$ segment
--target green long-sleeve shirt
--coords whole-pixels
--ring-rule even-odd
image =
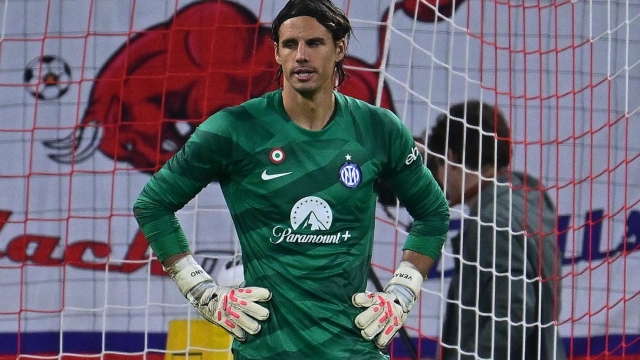
[[[311,131],[300,127],[290,120],[283,107],[281,91],[275,91],[241,105],[218,112],[201,124],[184,147],[151,178],[134,205],[134,214],[152,249],[161,261],[174,254],[190,250],[175,213],[212,181],[219,182],[238,234],[247,286],[261,286],[271,290],[274,296],[266,305],[271,312],[260,333],[234,345],[237,357],[268,359],[380,359],[385,358],[370,341],[364,341],[353,322],[360,310],[351,305],[351,296],[366,287],[373,246],[376,200],[374,185],[378,178],[387,179],[415,221],[404,247],[437,258],[448,230],[449,212],[444,195],[423,163],[409,131],[393,113],[335,92],[336,109],[329,124],[321,131]]]

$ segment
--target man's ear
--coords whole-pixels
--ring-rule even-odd
[[[346,39],[342,39],[336,42],[336,58],[335,62],[337,62],[342,61],[345,57],[346,55],[347,43]]]
[[[278,43],[274,42],[273,41],[274,49],[274,57],[276,61],[279,65],[282,65],[279,56],[279,50]]]

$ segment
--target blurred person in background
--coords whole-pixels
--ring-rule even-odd
[[[510,170],[511,152],[510,129],[502,113],[489,104],[474,100],[451,105],[447,113],[440,114],[431,130],[426,143],[435,177],[444,188],[451,207],[464,204],[469,210],[468,215],[462,215],[460,232],[451,242],[455,266],[448,293],[441,342],[442,359],[563,359],[567,358],[556,324],[560,308],[560,290],[559,286],[561,263],[556,237],[556,210],[542,183],[529,174]]]

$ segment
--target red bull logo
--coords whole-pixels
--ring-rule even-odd
[[[125,162],[144,173],[154,173],[176,152],[181,148],[198,125],[213,113],[276,89],[279,85],[270,28],[261,23],[257,17],[242,5],[226,1],[204,1],[191,4],[178,11],[172,18],[137,33],[105,63],[95,80],[87,107],[77,128],[66,138],[45,142],[46,147],[55,150],[49,158],[61,163],[75,163],[85,161],[97,150],[117,162]],[[374,104],[377,100],[378,87],[386,30],[383,25],[380,30],[380,43],[378,60],[371,64],[349,55],[345,61],[349,76],[339,89],[343,93]],[[427,5],[418,0],[404,0],[386,11],[382,23],[395,11],[403,11],[406,15],[424,22],[436,21],[440,17],[449,16],[463,1],[441,0],[429,0]],[[393,110],[393,103],[389,87],[383,85],[379,106]]]

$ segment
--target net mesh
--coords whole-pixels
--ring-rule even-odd
[[[3,0],[0,6],[0,179],[4,187],[0,204],[0,358],[38,358],[91,356],[162,358],[169,353],[167,335],[171,321],[199,318],[152,257],[130,211],[133,202],[151,174],[182,146],[197,125],[211,113],[277,87],[269,25],[285,0],[141,1]],[[634,137],[640,133],[640,5],[633,1],[564,1],[336,0],[336,4],[347,12],[355,31],[346,65],[350,77],[340,91],[393,110],[420,141],[425,139],[437,115],[459,101],[476,98],[499,107],[508,119],[512,134],[512,170],[525,171],[541,180],[557,207],[558,226],[557,241],[563,265],[558,329],[570,357],[640,357],[640,281],[633,275],[640,264],[640,147]],[[180,220],[201,265],[222,283],[239,281],[237,238],[218,185],[213,183],[178,213]],[[394,359],[436,357],[451,277],[456,257],[449,241],[424,286],[421,298],[390,350]],[[386,283],[397,265],[412,218],[391,197],[378,207],[371,287]],[[454,237],[469,217],[467,208],[454,207],[449,236]]]

